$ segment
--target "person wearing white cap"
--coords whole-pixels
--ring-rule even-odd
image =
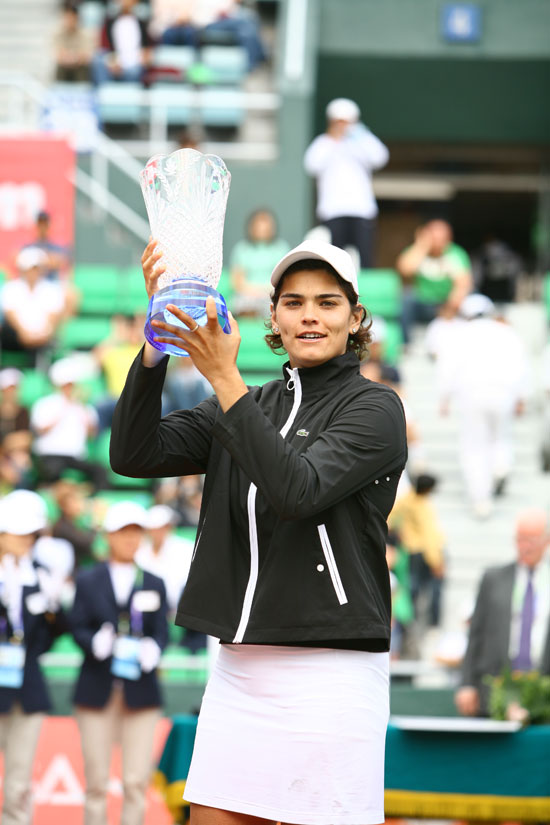
[[[84,825],[104,825],[108,821],[106,801],[112,748],[117,740],[122,746],[122,780],[124,797],[121,821],[124,825],[142,825],[145,808],[145,796],[151,775],[153,738],[160,711],[161,699],[156,671],[162,651],[167,642],[166,595],[163,581],[135,564],[135,555],[143,539],[146,517],[145,509],[130,500],[111,505],[105,516],[103,526],[109,550],[109,560],[81,572],[77,577],[75,598],[70,620],[73,635],[85,655],[75,690],[76,715],[80,731],[86,781]]]
[[[175,623],[222,640],[202,704],[192,762],[185,790],[193,825],[227,825],[268,820],[307,825],[382,824],[384,743],[388,714],[389,653],[391,598],[385,552],[386,521],[406,459],[405,421],[402,406],[394,390],[362,378],[359,369],[370,335],[358,297],[357,274],[349,253],[335,246],[310,239],[286,254],[273,268],[271,322],[266,344],[289,355],[281,378],[259,387],[246,387],[236,365],[240,336],[234,319],[229,334],[222,333],[213,301],[206,301],[207,323],[201,327],[178,308],[168,305],[182,326],[157,323],[155,342],[163,342],[168,332],[210,382],[216,394],[190,410],[179,410],[161,419],[161,396],[168,358],[148,342],[134,362],[113,418],[110,461],[117,472],[143,478],[206,473],[196,546]],[[163,262],[154,252],[154,240],[142,256],[147,292],[154,294]]]
[[[164,582],[166,589],[169,610],[175,614],[176,609],[187,579],[193,551],[194,542],[174,534],[174,529],[176,514],[171,508],[165,505],[155,505],[147,511],[146,522],[147,538],[141,545],[136,555],[136,561],[139,566],[161,578]]]
[[[97,490],[106,486],[106,473],[101,465],[86,458],[87,450],[87,441],[97,432],[98,418],[96,411],[91,405],[86,405],[79,400],[76,386],[81,377],[81,364],[79,359],[70,356],[54,362],[50,369],[50,379],[58,391],[36,401],[31,410],[31,426],[35,436],[33,446],[33,451],[37,458],[37,469],[41,480],[48,483],[57,481],[65,469],[74,469],[85,473],[92,481]]]
[[[328,125],[325,133],[316,137],[305,153],[304,162],[306,171],[317,179],[317,217],[330,230],[332,243],[342,248],[353,246],[359,251],[361,268],[373,267],[374,231],[378,209],[372,186],[372,172],[386,165],[389,158],[389,150],[378,138],[359,121],[361,111],[354,101],[344,98],[338,98],[329,103],[326,110]]]
[[[44,275],[48,260],[45,252],[35,247],[27,247],[20,252],[16,262],[19,273],[18,277],[5,283],[0,294],[0,307],[4,317],[1,327],[1,346],[8,351],[27,351],[30,356],[35,356],[51,342],[61,319],[65,308],[64,290],[59,284],[47,280]]]
[[[46,508],[42,498],[32,491],[17,490],[0,500],[0,748],[4,756],[2,824],[7,825],[30,825],[32,820],[31,797],[31,777],[35,751],[44,715],[50,710],[51,704],[38,659],[51,645],[55,637],[67,628],[47,571],[32,560],[33,547],[41,530],[47,526]]]
[[[466,322],[457,335],[447,338],[441,347],[437,365],[441,414],[446,415],[453,401],[458,412],[460,461],[467,492],[475,515],[485,519],[492,511],[494,495],[501,495],[512,469],[513,451],[513,418],[522,414],[528,392],[529,373],[524,344],[515,330],[507,323],[493,318],[495,309],[491,299],[479,294],[471,294],[465,298],[460,306],[460,315]]]

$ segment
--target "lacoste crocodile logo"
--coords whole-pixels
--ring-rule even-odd
[[[309,433],[308,431],[304,429],[301,429],[296,432],[297,437],[298,436],[302,437],[306,437],[310,434]]]

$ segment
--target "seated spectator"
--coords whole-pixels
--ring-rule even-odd
[[[96,532],[90,525],[90,521],[86,517],[86,499],[81,485],[67,480],[62,480],[55,486],[55,499],[59,509],[59,515],[52,528],[52,533],[54,537],[67,540],[71,543],[74,549],[75,561],[75,572],[84,567],[89,566],[95,562],[93,547],[96,537]]]
[[[102,370],[106,380],[108,396],[98,401],[96,407],[98,413],[100,430],[110,427],[114,409],[124,386],[128,372],[132,363],[143,344],[143,337],[144,317],[140,315],[131,316],[119,315],[113,315],[111,322],[111,334],[94,348],[93,355]]]
[[[151,32],[166,45],[181,45],[197,47],[201,44],[202,38],[225,36],[231,38],[232,42],[243,47],[247,53],[249,70],[252,70],[265,59],[265,51],[260,35],[258,18],[252,9],[243,7],[239,0],[152,0],[152,17]]]
[[[93,46],[88,32],[80,26],[79,21],[78,7],[68,2],[63,8],[60,24],[54,36],[54,44],[56,64],[56,80],[63,82],[88,82],[90,76],[89,67],[93,50]]]
[[[65,470],[72,469],[80,471],[91,479],[97,490],[106,487],[106,473],[102,465],[86,460],[87,448],[87,440],[97,432],[97,415],[94,408],[79,401],[76,386],[80,371],[78,362],[68,357],[54,363],[50,370],[50,379],[58,391],[38,400],[31,409],[31,424],[35,437],[33,448],[37,461],[37,469],[40,480],[49,483],[57,481]]]
[[[361,373],[364,377],[374,381],[380,382],[383,376],[392,378],[391,383],[395,388],[401,384],[401,376],[398,368],[391,365],[387,362],[384,356],[385,343],[387,336],[387,326],[385,320],[379,316],[373,316],[370,330],[372,339],[369,345],[368,356],[361,364]]]
[[[114,16],[107,16],[101,35],[101,48],[93,57],[91,69],[93,82],[96,86],[111,81],[142,82],[145,72],[151,61],[152,55],[150,47],[151,43],[145,23],[136,16],[134,9],[138,0],[120,0],[120,11]]]
[[[31,823],[31,779],[35,751],[44,717],[51,707],[46,684],[39,665],[39,657],[49,649],[55,637],[65,630],[66,625],[47,572],[32,561],[32,554],[37,535],[46,525],[46,510],[43,500],[31,491],[16,491],[5,497],[0,504],[0,642],[3,648],[3,665],[0,669],[0,749],[4,755],[2,823]]]
[[[259,209],[250,216],[247,223],[247,238],[237,242],[233,250],[230,263],[231,273],[231,281],[234,294],[232,302],[235,315],[241,315],[267,317],[269,313],[271,288],[270,275],[275,265],[290,247],[285,241],[277,237],[277,226],[274,214],[266,209]]]
[[[415,323],[428,323],[438,315],[450,318],[455,316],[462,301],[472,288],[472,280],[470,260],[465,250],[453,242],[453,235],[451,227],[445,220],[433,220],[417,229],[413,244],[402,252],[396,262],[396,267],[404,281],[403,310],[402,319],[404,339],[407,344],[411,338],[412,328]]]
[[[175,614],[179,600],[186,583],[194,547],[194,542],[174,534],[174,527],[177,520],[177,515],[171,508],[164,505],[156,505],[148,510],[146,518],[146,540],[141,544],[136,556],[136,563],[143,569],[149,571],[163,580],[166,588],[167,602],[169,611]]]
[[[445,568],[444,556],[445,538],[441,530],[435,509],[429,497],[435,488],[437,481],[432,475],[422,474],[416,480],[413,489],[403,496],[397,499],[390,515],[388,522],[392,529],[396,530],[404,547],[409,554],[410,576],[410,589],[417,619],[419,618],[421,601],[425,594],[428,600],[428,625],[435,628],[440,624],[441,602],[441,593]]]
[[[121,823],[142,823],[145,815],[145,796],[151,778],[154,734],[160,714],[161,698],[157,674],[161,653],[167,642],[166,597],[163,581],[135,564],[135,555],[143,539],[146,512],[132,501],[122,501],[110,507],[105,516],[104,526],[109,552],[109,559],[79,573],[71,620],[71,627],[75,640],[85,654],[75,690],[76,716],[80,732],[86,782],[84,816],[87,825],[104,825],[108,822],[107,797],[112,750],[116,741],[122,744],[122,773],[123,799]]]
[[[26,430],[12,432],[6,435],[0,443],[0,495],[8,493],[16,489],[32,489],[34,479],[31,452],[31,432]]]
[[[176,358],[171,360],[167,373],[163,393],[162,415],[166,415],[175,410],[182,409],[191,409],[211,395],[213,391],[209,383],[194,365],[190,358]]]
[[[46,254],[47,258],[45,266],[44,276],[49,280],[67,279],[71,274],[72,257],[70,250],[66,247],[55,242],[51,236],[51,217],[49,213],[45,211],[40,211],[36,217],[35,228],[35,236],[32,242],[26,245],[24,249],[31,247],[40,249]]]
[[[22,249],[17,258],[19,276],[3,285],[0,300],[0,308],[3,314],[1,333],[1,347],[9,352],[26,352],[29,356],[29,363],[36,363],[36,359],[52,342],[65,309],[64,291],[59,284],[49,281],[44,276],[44,271],[47,264],[47,256],[43,251],[34,247]]]
[[[194,475],[177,478],[167,478],[162,481],[156,493],[156,503],[167,505],[177,512],[178,526],[187,527],[196,527],[198,523],[202,498],[203,482],[203,477],[199,475]]]
[[[6,368],[0,372],[0,443],[2,443],[5,437],[10,434],[16,432],[28,432],[30,429],[30,418],[27,408],[20,404],[18,398],[19,385],[24,375],[19,370],[12,368]]]

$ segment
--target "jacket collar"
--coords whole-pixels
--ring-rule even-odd
[[[313,394],[321,390],[326,390],[327,386],[336,383],[341,383],[348,380],[359,373],[359,361],[354,352],[349,352],[331,359],[318,366],[297,369],[302,388],[303,395]],[[292,391],[292,385],[288,386],[294,372],[287,361],[282,368],[283,378],[288,391]]]

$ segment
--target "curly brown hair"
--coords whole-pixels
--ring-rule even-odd
[[[336,270],[327,262],[316,259],[306,259],[290,265],[280,278],[272,295],[272,302],[275,309],[280,297],[284,281],[287,276],[299,271],[309,271],[322,270],[333,276],[342,289],[348,300],[352,311],[358,308],[358,296],[350,283],[342,278]],[[372,320],[366,308],[362,307],[362,319],[358,331],[348,337],[346,352],[354,352],[361,362],[368,352],[368,346],[371,342],[372,338],[370,330],[372,325]],[[271,320],[267,319],[265,323],[266,329],[271,330],[264,339],[272,351],[278,354],[285,354],[286,350],[283,345],[281,335],[272,331]]]

